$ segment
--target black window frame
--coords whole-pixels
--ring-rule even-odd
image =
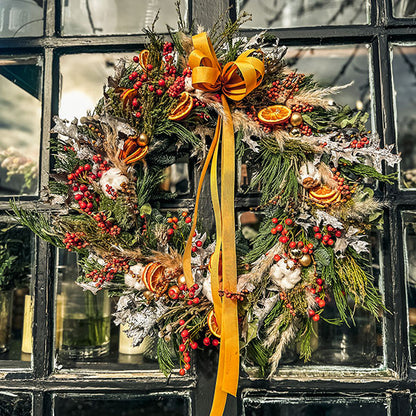
[[[384,291],[386,306],[391,313],[386,313],[384,320],[386,370],[346,370],[346,378],[339,373],[315,374],[302,369],[297,373],[300,379],[284,373],[270,381],[241,378],[236,400],[230,400],[226,411],[227,415],[242,414],[243,397],[253,392],[257,396],[275,395],[281,397],[347,394],[361,394],[366,397],[383,397],[390,402],[390,414],[411,415],[412,394],[416,394],[416,368],[411,368],[408,345],[407,314],[402,213],[406,211],[416,212],[416,189],[405,190],[396,185],[380,185],[380,189],[389,205],[385,210],[385,224],[381,244],[383,263]],[[36,239],[35,272],[33,277],[34,297],[33,357],[31,369],[16,369],[16,364],[0,363],[0,390],[33,393],[33,416],[52,415],[53,395],[71,393],[87,394],[126,393],[139,395],[148,392],[171,392],[175,394],[190,394],[193,416],[207,413],[211,402],[215,376],[204,372],[205,363],[213,358],[199,357],[193,374],[186,377],[174,376],[167,380],[160,373],[142,373],[139,369],[128,372],[100,372],[100,379],[87,372],[54,372],[55,249],[43,241]],[[374,101],[376,129],[384,146],[396,144],[392,74],[390,44],[397,42],[416,43],[416,19],[394,18],[392,0],[370,0],[369,23],[360,25],[268,29],[280,39],[281,44],[291,47],[369,44],[374,86]],[[41,202],[52,163],[48,146],[53,115],[58,113],[60,77],[59,72],[59,58],[64,54],[135,51],[146,42],[144,34],[92,36],[60,36],[62,0],[44,0],[44,36],[36,38],[0,38],[0,55],[38,55],[43,59],[41,139],[39,195],[17,198],[25,208],[50,211],[49,207]],[[236,18],[236,0],[188,0],[188,19],[195,19],[207,28],[211,26],[217,15],[229,9],[231,20]],[[238,194],[236,201],[236,212],[257,204],[257,197]],[[170,207],[189,207],[194,203],[190,195],[173,202]],[[9,208],[7,197],[0,197],[0,215],[6,213]],[[191,196],[199,175],[195,171],[192,175]],[[244,29],[242,35],[252,36],[257,30]],[[209,209],[206,197],[204,206]],[[388,172],[393,169],[385,167]]]

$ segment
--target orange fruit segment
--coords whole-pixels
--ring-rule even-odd
[[[220,338],[221,336],[220,328],[219,327],[216,318],[214,310],[211,310],[208,315],[207,318],[208,327],[211,332],[215,337]]]
[[[147,70],[148,59],[149,55],[149,51],[145,49],[140,52],[138,56],[139,60],[139,65],[145,70]]]
[[[264,108],[258,112],[258,117],[261,122],[265,124],[272,125],[279,124],[283,123],[289,119],[291,115],[291,110],[287,107],[283,105],[275,105]]]
[[[182,92],[182,93],[177,104],[173,107],[168,116],[168,119],[175,121],[178,121],[184,119],[191,111],[193,107],[193,100],[191,96],[186,92]]]
[[[309,194],[310,198],[322,204],[327,204],[335,202],[339,202],[341,199],[341,195],[339,191],[331,189],[331,188],[325,185],[324,185],[309,191]]]

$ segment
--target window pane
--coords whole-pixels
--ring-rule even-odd
[[[369,6],[368,0],[353,0],[349,1],[339,0],[322,1],[318,0],[305,1],[299,0],[239,0],[239,10],[248,12],[252,14],[252,19],[243,26],[253,28],[283,28],[307,26],[316,26],[339,25],[362,24],[367,23],[367,13]]]
[[[41,63],[39,58],[0,57],[0,191],[0,195],[10,195],[33,194],[37,191],[38,181],[40,139],[41,103]]]
[[[416,17],[416,2],[412,0],[393,0],[393,13],[394,17],[401,18],[412,18]]]
[[[132,369],[159,370],[155,357],[155,349],[152,343],[147,339],[138,347],[132,347],[132,339],[127,337],[122,331],[124,329],[114,324],[112,315],[115,311],[119,297],[109,297],[105,290],[94,295],[89,291],[85,291],[75,283],[80,273],[78,267],[76,254],[60,250],[58,262],[58,276],[55,326],[56,328],[55,345],[57,352],[57,358],[56,367],[61,368],[70,368],[91,369],[91,363],[95,362],[93,369],[106,369],[110,368],[115,370]]]
[[[5,37],[33,37],[42,36],[43,32],[43,0],[2,0],[0,3],[0,37],[4,38]]]
[[[122,395],[115,397],[108,396],[84,397],[77,395],[54,396],[54,415],[77,416],[95,416],[100,414],[108,416],[138,416],[142,415],[149,416],[185,416],[190,414],[189,407],[189,399],[185,393],[180,397],[161,393],[135,397]]]
[[[338,94],[333,97],[334,101],[340,104],[344,105],[348,104],[351,108],[371,112],[371,92],[369,69],[369,48],[365,45],[350,46],[323,48],[306,48],[298,49],[290,48],[286,56],[287,63],[292,68],[296,68],[299,72],[309,74],[314,74],[315,79],[323,86],[341,86],[353,82],[352,85],[344,89]]]
[[[9,392],[2,392],[0,395],[0,414],[3,416],[28,416],[32,414],[32,395],[30,394]]]
[[[366,416],[370,414],[373,416],[383,416],[388,414],[388,403],[374,398],[362,398],[358,399],[349,397],[315,398],[290,399],[281,398],[283,399],[259,398],[246,398],[243,400],[244,404],[244,416],[289,416],[293,415],[312,416],[347,416],[351,415],[358,416]]]
[[[408,311],[409,327],[409,337],[411,361],[412,365],[416,363],[416,214],[405,213],[405,257],[407,292],[407,298],[409,313]]]
[[[32,233],[26,228],[1,220],[0,225],[0,360],[25,361],[18,366],[26,367],[30,366],[32,347],[33,302],[30,290],[31,285],[32,257],[34,250],[34,241]],[[0,361],[0,368],[4,362],[4,361]]]
[[[416,74],[415,70],[416,62],[416,46],[407,46],[397,45],[393,47],[393,64],[392,62],[395,102],[395,115],[397,144],[402,160],[400,165],[401,173],[401,184],[406,188],[416,188],[416,149],[415,145],[416,137],[415,129],[416,123],[416,117],[412,108],[415,103],[416,85]]]
[[[65,35],[95,35],[118,34],[143,34],[142,29],[146,27],[151,27],[154,20],[159,11],[159,18],[155,26],[157,32],[167,33],[166,25],[176,28],[177,17],[174,2],[169,2],[162,0],[149,0],[137,2],[136,0],[64,0],[63,5],[62,33]],[[182,12],[187,9],[187,2],[182,0]]]

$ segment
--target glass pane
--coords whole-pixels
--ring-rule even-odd
[[[365,45],[357,45],[332,48],[303,48],[301,49],[289,48],[286,58],[288,65],[292,68],[296,68],[299,72],[307,74],[314,74],[315,79],[323,86],[342,86],[353,82],[352,85],[342,90],[340,93],[333,97],[334,101],[361,110],[371,113],[371,92],[369,69],[369,47]]]
[[[185,416],[190,414],[189,405],[189,399],[186,395],[182,395],[181,397],[160,393],[137,397],[131,396],[119,395],[113,398],[109,395],[96,397],[84,397],[77,395],[54,396],[54,415],[77,416],[95,416],[99,414],[110,416],[138,416],[142,415],[151,416]]]
[[[0,195],[11,195],[32,194],[36,193],[38,182],[40,137],[41,119],[41,63],[39,58],[32,58],[0,57],[0,191]]]
[[[307,1],[299,0],[239,0],[239,10],[248,12],[252,14],[252,19],[243,26],[253,28],[283,28],[309,26],[346,25],[367,23],[367,15],[369,7],[369,1],[361,0],[352,0],[348,1],[340,0],[332,0],[328,1],[314,0]]]
[[[3,416],[28,416],[32,414],[32,395],[30,394],[9,392],[2,392],[0,395],[0,414]]]
[[[0,226],[0,360],[26,361],[23,367],[29,366],[31,360],[32,344],[33,302],[30,290],[31,285],[32,257],[34,250],[34,242],[33,235],[27,228],[1,221]],[[0,368],[3,362],[0,361]]]
[[[55,344],[57,352],[56,368],[74,368],[91,369],[91,363],[95,362],[93,369],[101,368],[119,370],[130,368],[152,370],[157,370],[158,366],[155,360],[155,349],[147,338],[139,347],[132,347],[132,339],[125,335],[122,328],[114,324],[112,314],[115,310],[119,297],[115,296],[110,298],[104,289],[95,296],[89,291],[85,291],[75,283],[79,275],[76,254],[67,251],[59,250],[56,313],[56,331]]]
[[[12,38],[17,37],[33,37],[42,36],[43,32],[43,0],[2,0],[0,3],[0,38],[8,37]]]
[[[95,35],[118,34],[142,34],[142,28],[151,26],[158,12],[159,12],[159,18],[155,26],[157,32],[167,33],[166,25],[176,28],[177,17],[174,2],[159,0],[146,0],[139,3],[135,0],[65,0],[63,10],[63,20],[62,33],[65,35]],[[182,0],[182,12],[187,9],[187,2]]]
[[[394,17],[401,18],[412,18],[416,17],[416,2],[413,0],[393,0],[393,13]]]
[[[407,292],[407,298],[409,313],[408,311],[409,321],[409,339],[411,360],[412,364],[416,364],[416,216],[413,214],[409,214],[405,214],[405,256]]]
[[[373,416],[383,416],[388,414],[388,403],[382,401],[378,399],[370,398],[367,399],[363,398],[358,399],[349,397],[335,397],[331,398],[302,398],[302,400],[292,399],[248,398],[244,399],[244,416],[289,416],[293,415],[310,416],[347,416],[351,415],[358,416],[366,416],[370,414]]]
[[[415,129],[416,123],[416,116],[412,110],[412,105],[416,102],[415,98],[416,90],[416,74],[415,70],[416,62],[416,47],[397,45],[393,47],[393,61],[392,65],[394,85],[396,130],[397,142],[398,150],[401,154],[402,161],[400,165],[401,175],[401,184],[406,188],[416,188],[416,149],[415,145],[416,137]]]

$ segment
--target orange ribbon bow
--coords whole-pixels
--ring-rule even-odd
[[[236,255],[235,244],[234,190],[235,182],[235,155],[234,130],[231,113],[227,100],[240,101],[261,83],[264,73],[264,61],[250,55],[257,51],[253,49],[245,51],[234,61],[221,66],[216,57],[212,43],[207,34],[204,32],[192,37],[194,48],[189,57],[188,64],[192,70],[192,84],[194,88],[209,92],[221,92],[221,99],[224,111],[224,117],[219,116],[214,137],[202,170],[197,192],[193,222],[183,257],[184,272],[188,288],[194,284],[191,268],[191,252],[193,235],[195,231],[200,194],[205,175],[212,159],[210,182],[212,201],[216,223],[216,247],[211,259],[211,285],[215,314],[221,333],[220,354],[214,399],[210,416],[219,416],[223,414],[228,394],[236,395],[239,375],[239,339],[237,305],[236,300],[219,296],[220,283],[218,270],[221,253],[222,267],[222,290],[235,293],[237,289]],[[221,205],[219,200],[217,174],[217,165],[219,141],[222,130],[221,151]]]

